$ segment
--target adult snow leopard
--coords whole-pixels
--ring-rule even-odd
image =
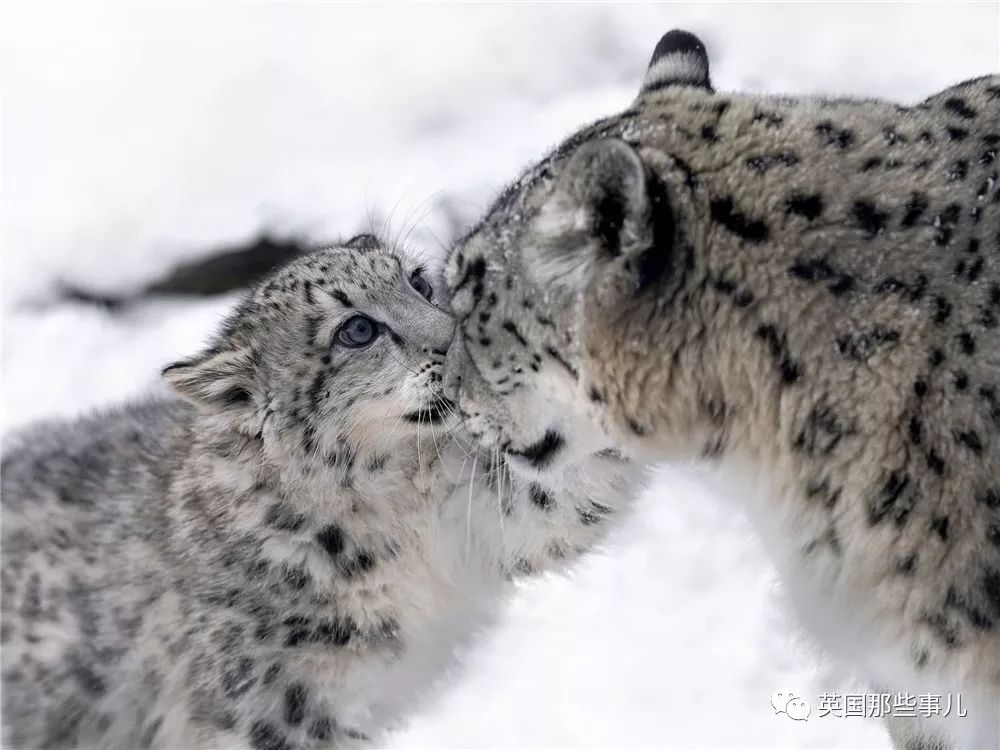
[[[498,456],[469,449],[440,393],[442,364],[454,323],[433,280],[415,260],[367,235],[294,261],[258,286],[234,311],[205,352],[167,368],[163,376],[184,399],[153,401],[72,422],[41,425],[22,434],[4,458],[2,473],[2,656],[4,747],[17,748],[321,748],[364,743],[431,691],[428,684],[455,649],[485,622],[509,578],[561,566],[592,545],[634,492],[640,470],[612,452],[590,457],[560,474],[527,482],[510,476]]]
[[[828,650],[850,660],[875,691],[962,695],[966,718],[891,718],[890,731],[898,747],[997,747],[1000,730],[1000,328],[1000,76],[966,81],[911,108],[881,101],[722,94],[712,90],[704,45],[692,34],[674,30],[660,39],[636,102],[624,112],[580,130],[515,182],[453,251],[446,270],[458,323],[446,377],[472,430],[484,443],[501,447],[517,471],[543,475],[602,447],[621,445],[635,458],[698,460],[717,469],[729,493],[743,495],[804,619]]]

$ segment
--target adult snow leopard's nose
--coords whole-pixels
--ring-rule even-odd
[[[456,326],[452,340],[449,345],[445,361],[443,383],[444,395],[455,403],[459,403],[460,389],[464,372],[470,364],[470,359],[459,326]]]
[[[507,422],[507,408],[481,373],[477,364],[468,349],[465,336],[457,329],[447,353],[444,368],[444,395],[455,404],[468,432],[484,445],[492,446],[500,442],[501,432],[496,426]]]
[[[471,416],[466,406],[470,403],[481,409],[491,400],[488,385],[482,377],[474,360],[468,350],[464,336],[457,326],[446,356],[444,367],[444,395],[457,404],[464,417]]]

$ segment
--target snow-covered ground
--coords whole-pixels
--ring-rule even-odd
[[[997,3],[886,4],[450,5],[369,6],[318,4],[48,5],[10,0],[1,19],[2,139],[3,430],[49,415],[70,415],[155,388],[159,366],[196,348],[232,300],[151,302],[118,314],[50,301],[57,281],[107,291],[129,291],[177,262],[267,229],[326,239],[384,222],[430,248],[446,241],[453,221],[469,221],[521,167],[579,124],[628,105],[658,36],[677,25],[697,32],[708,44],[719,89],[875,95],[913,102],[959,79],[1000,70],[1000,11]],[[632,520],[570,576],[527,584],[510,603],[501,627],[485,635],[438,698],[393,737],[404,747],[611,746],[885,747],[884,730],[865,719],[828,717],[797,721],[773,713],[768,697],[779,688],[791,689],[814,703],[819,693],[857,689],[804,645],[784,609],[767,558],[735,506],[707,494],[691,474],[661,472]]]

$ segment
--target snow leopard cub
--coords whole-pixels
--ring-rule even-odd
[[[430,693],[427,686],[459,644],[486,622],[511,577],[561,566],[599,539],[612,516],[634,495],[640,470],[613,452],[590,456],[566,471],[534,481],[512,476],[498,458],[473,452],[439,392],[442,363],[454,326],[430,278],[414,260],[367,235],[295,261],[260,284],[234,311],[206,351],[166,368],[164,378],[184,399],[152,401],[72,422],[41,425],[21,434],[3,462],[2,658],[4,745],[27,748],[248,748],[278,750],[364,744]]]

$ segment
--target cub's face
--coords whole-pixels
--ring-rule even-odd
[[[443,302],[443,285],[415,259],[386,249],[376,238],[364,234],[343,246],[317,251],[297,260],[262,282],[229,319],[214,346],[196,357],[168,368],[164,376],[181,394],[240,429],[280,444],[286,453],[305,453],[334,463],[345,450],[390,450],[393,442],[452,420],[450,406],[442,395],[442,369],[454,322]]]

